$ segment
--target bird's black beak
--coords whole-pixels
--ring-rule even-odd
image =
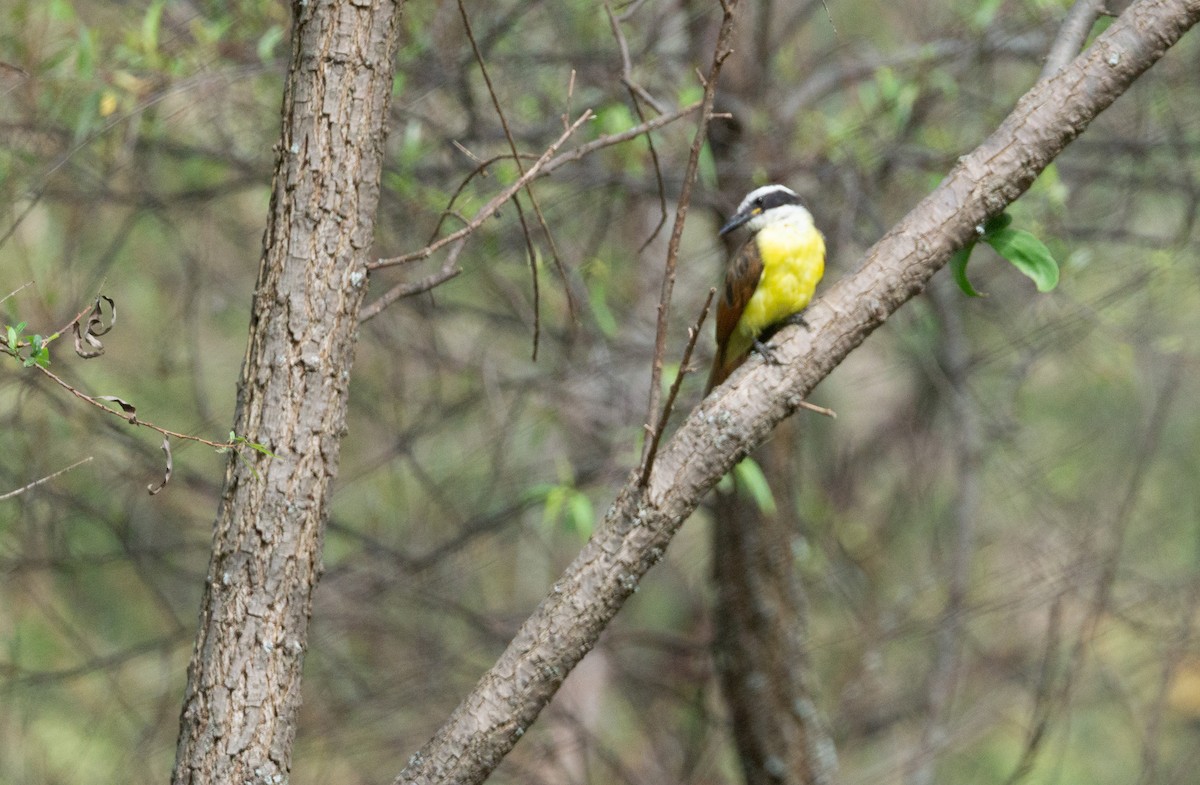
[[[762,212],[761,208],[755,207],[739,213],[731,217],[727,223],[719,229],[719,236],[723,236],[744,224]]]

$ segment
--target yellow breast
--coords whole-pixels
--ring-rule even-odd
[[[757,287],[739,320],[734,339],[747,350],[756,338],[766,329],[803,310],[811,301],[814,291],[824,272],[825,250],[824,238],[809,220],[805,221],[779,221],[763,227],[754,237],[763,265],[763,270]]]

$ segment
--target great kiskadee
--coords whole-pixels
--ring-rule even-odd
[[[754,190],[743,199],[736,213],[719,231],[722,236],[743,225],[753,232],[729,262],[717,310],[716,331],[716,354],[708,383],[708,391],[723,382],[744,360],[761,339],[806,308],[824,272],[825,248],[823,235],[815,228],[812,216],[791,189],[774,183]]]

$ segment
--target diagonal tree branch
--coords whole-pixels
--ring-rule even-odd
[[[1038,82],[1020,101],[999,129],[960,162],[941,184],[870,250],[860,270],[837,283],[805,312],[810,328],[786,328],[775,345],[780,366],[754,358],[695,410],[664,447],[644,489],[632,478],[613,504],[600,527],[491,668],[430,741],[412,757],[397,783],[477,783],[483,781],[535,720],[569,672],[589,650],[646,573],[660,559],[675,532],[719,478],[770,434],[775,425],[795,411],[808,393],[900,306],[921,291],[954,251],[970,240],[984,220],[1002,211],[1031,185],[1041,171],[1200,18],[1200,0],[1143,0],[1133,5],[1082,55],[1051,78]]]

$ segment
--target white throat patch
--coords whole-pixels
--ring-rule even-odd
[[[769,209],[748,221],[746,225],[751,231],[756,233],[767,226],[777,224],[786,224],[790,227],[799,230],[812,229],[814,224],[811,213],[801,205],[782,205]]]

